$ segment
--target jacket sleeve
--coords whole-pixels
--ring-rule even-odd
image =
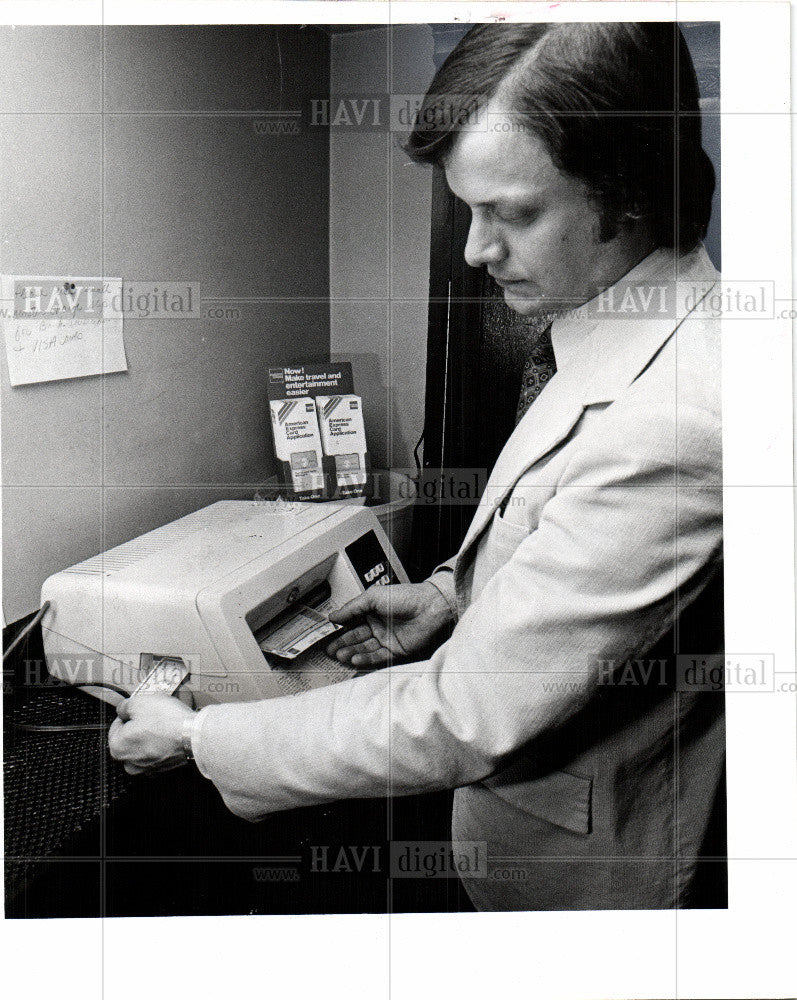
[[[452,613],[452,620],[457,621],[458,614],[454,578],[454,570],[457,556],[438,566],[426,581],[432,584],[439,591],[446,601]]]
[[[716,417],[698,409],[679,413],[678,433],[674,436],[671,415],[651,413],[623,427],[621,435],[595,434],[575,451],[553,497],[544,506],[538,523],[461,617],[449,641],[426,662],[397,666],[295,697],[207,707],[199,713],[195,754],[200,771],[214,782],[231,811],[253,820],[275,811],[342,798],[408,794],[467,784],[486,777],[514,750],[533,741],[583,707],[597,689],[596,659],[641,656],[673,623],[674,594],[682,610],[703,588],[721,554],[722,507],[720,433]]]

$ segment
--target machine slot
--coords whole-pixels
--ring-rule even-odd
[[[283,659],[292,660],[335,632],[340,627],[330,622],[328,616],[333,607],[330,583],[326,580],[315,583],[304,595],[298,589],[288,595],[289,604],[254,632],[255,638],[263,653]]]

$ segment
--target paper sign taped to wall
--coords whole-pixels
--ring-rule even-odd
[[[48,277],[2,276],[2,317],[10,382],[12,386],[126,371],[127,365],[123,339],[122,278]]]

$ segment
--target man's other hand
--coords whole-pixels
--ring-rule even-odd
[[[327,654],[355,667],[381,665],[396,657],[408,659],[424,651],[451,623],[453,616],[447,601],[433,584],[425,582],[418,584],[402,584],[372,587],[330,615],[331,621],[346,626],[355,626],[338,634],[327,647]]]
[[[108,740],[110,753],[114,759],[121,761],[129,774],[138,774],[148,771],[168,770],[185,763],[186,759],[182,744],[182,732],[185,719],[192,714],[191,710],[176,698],[165,694],[146,693],[127,699],[117,706],[118,717],[110,727]]]

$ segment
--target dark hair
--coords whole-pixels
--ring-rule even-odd
[[[612,239],[623,217],[649,215],[656,246],[676,246],[682,253],[693,248],[706,233],[715,181],[713,166],[702,147],[698,84],[691,56],[677,23],[639,23],[485,24],[472,28],[437,71],[404,148],[416,162],[444,164],[462,127],[475,122],[490,102],[543,140],[556,167],[586,183],[602,214],[602,239]]]

